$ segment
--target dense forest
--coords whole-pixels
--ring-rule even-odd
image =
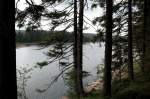
[[[20,0],[16,1],[16,23],[19,29],[25,26],[27,27],[26,34],[20,33],[16,33],[16,42],[38,42],[47,41],[42,44],[46,46],[54,44],[53,50],[49,50],[46,55],[51,58],[46,61],[37,63],[41,68],[49,64],[58,59],[59,63],[63,69],[53,82],[50,82],[50,85],[54,83],[61,75],[65,76],[70,86],[70,92],[68,92],[67,99],[149,99],[150,97],[150,38],[150,0],[85,0],[42,0],[40,4],[36,4],[36,0],[25,0],[28,6],[23,10],[17,9],[17,4]],[[86,71],[83,71],[83,41],[105,42],[105,50],[104,63],[102,66],[103,69],[100,71],[103,75],[102,80],[97,83],[102,84],[102,88],[98,89],[99,90],[93,89],[89,91],[85,90],[83,83],[83,79],[85,75],[88,75]],[[91,20],[93,26],[99,26],[96,31],[98,35],[90,35],[86,37],[83,32],[86,28],[85,27],[85,23],[88,24],[84,19],[88,18],[84,15],[85,9],[89,3],[90,6],[89,9],[95,9],[99,7],[105,12],[102,15]],[[41,26],[41,22],[44,18],[49,22],[50,34],[47,32],[38,30]],[[70,57],[68,55],[69,51],[73,57],[73,62],[66,62],[62,61],[62,58]],[[66,3],[65,8],[58,11],[55,7],[57,5],[61,5],[62,3]],[[63,30],[56,32],[58,26],[64,25]],[[73,28],[72,34],[65,31],[70,28]],[[48,89],[41,90],[37,90],[42,93]],[[50,7],[55,8],[52,10],[47,9]],[[66,71],[68,75],[63,75]],[[70,44],[66,45],[67,42],[71,42]],[[28,30],[30,27],[30,33]],[[52,57],[55,60],[51,60]]]
[[[19,43],[39,43],[46,42],[46,41],[51,39],[51,41],[51,43],[53,43],[58,40],[54,40],[56,41],[52,40],[53,38],[54,39],[58,38],[63,40],[67,40],[67,42],[73,42],[73,34],[65,31],[56,31],[52,32],[41,30],[27,31],[23,30],[25,31],[21,30],[19,32],[19,30],[17,31],[16,29],[16,42]],[[93,38],[97,36],[96,35],[91,33],[84,33],[84,42],[89,42],[95,39]]]

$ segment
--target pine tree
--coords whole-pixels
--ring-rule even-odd
[[[112,13],[113,9],[112,11],[113,7],[113,0],[106,0],[106,31],[105,46],[105,60],[104,75],[104,86],[103,91],[104,89],[104,95],[110,97],[111,97],[111,71],[112,55],[112,27],[113,29],[112,25],[113,27],[112,15],[113,11]]]
[[[79,3],[79,18],[78,27],[79,25],[78,32],[78,44],[77,42],[78,47],[77,52],[78,50],[78,70],[77,68],[78,76],[79,77],[78,80],[79,87],[78,85],[79,91],[80,96],[82,96],[84,95],[83,83],[82,81],[83,73],[82,75],[83,67],[83,62],[82,64],[83,58],[83,51],[82,53],[83,49],[83,20],[84,6],[84,0],[80,0]]]
[[[81,94],[79,92],[79,88],[78,85],[79,87],[78,80],[78,71],[77,73],[78,67],[78,63],[77,65],[78,61],[78,60],[77,56],[78,58],[77,54],[78,56],[77,51],[77,41],[78,43],[77,36],[78,36],[77,33],[77,28],[78,30],[77,25],[77,0],[74,0],[74,39],[73,43],[74,43],[73,49],[75,50],[73,50],[74,56],[73,54],[74,60],[74,70],[75,80],[75,84],[74,88],[75,86],[75,91],[77,95]]]
[[[149,37],[150,33],[150,27],[149,29],[150,21],[150,5],[149,7],[150,3],[150,0],[144,0],[144,7],[145,5],[144,13],[144,17],[145,31],[145,55],[144,60],[145,64],[144,68],[145,66],[145,71],[148,75],[149,74],[150,66],[149,59],[150,61],[150,54],[149,56],[150,52],[150,35]]]
[[[133,61],[132,48],[132,39],[133,41],[132,36],[132,0],[128,0],[128,65],[129,77],[132,81],[134,79],[134,75],[133,66]]]

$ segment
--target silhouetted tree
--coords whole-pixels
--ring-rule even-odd
[[[74,65],[74,72],[75,80],[75,84],[74,88],[75,86],[75,91],[77,95],[79,95],[79,91],[77,90],[79,90],[78,85],[79,87],[78,80],[78,73],[77,75],[78,71],[77,73],[78,66],[77,62],[78,64],[78,60],[77,47],[77,41],[78,43],[77,37],[78,35],[77,34],[78,30],[76,29],[78,29],[77,24],[77,0],[74,0],[74,39],[73,43],[74,43],[73,47],[73,51]]]
[[[113,9],[112,11],[113,7],[113,0],[106,0],[106,31],[105,46],[105,60],[104,75],[104,86],[103,91],[104,89],[104,95],[107,96],[111,97],[111,71],[112,55],[112,32],[113,24],[112,17],[113,11],[112,13]]]
[[[83,62],[82,64],[83,58],[83,51],[82,53],[83,49],[83,20],[84,6],[84,0],[79,0],[79,20],[78,25],[79,23],[78,27],[79,25],[78,32],[78,44],[77,42],[78,50],[77,48],[78,54],[78,60],[77,58],[78,62],[78,69],[77,70],[78,74],[77,72],[78,76],[78,81],[79,87],[78,85],[79,91],[79,95],[82,96],[83,96],[84,93],[83,86],[82,78],[83,74],[82,73],[83,69],[82,71],[83,67]]]
[[[150,35],[149,37],[150,33],[150,27],[149,29],[150,23],[150,5],[149,7],[150,3],[150,0],[144,0],[144,7],[145,5],[144,13],[144,17],[145,31],[145,53],[144,57],[145,67],[144,65],[146,73],[149,74],[150,66],[149,59],[150,61]]]
[[[16,62],[15,51],[16,53],[15,46],[15,36],[14,31],[15,33],[14,24],[14,15],[15,13],[14,0],[8,1],[1,0],[0,3],[0,14],[1,12],[0,19],[0,52],[0,85],[0,98],[3,99],[9,99],[10,97],[14,99],[17,99],[17,94],[16,77]],[[9,92],[9,96],[8,94]]]
[[[132,39],[133,41],[132,36],[132,0],[128,0],[128,65],[129,77],[132,81],[134,79],[134,75],[133,66],[133,61],[132,48]]]

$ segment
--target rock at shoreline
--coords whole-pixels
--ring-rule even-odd
[[[92,91],[102,89],[103,83],[103,81],[97,80],[93,82],[92,83],[85,87],[85,93],[91,93]]]
[[[103,81],[101,80],[97,80],[91,83],[87,86],[84,88],[86,89],[84,89],[86,94],[88,94],[95,90],[99,90],[102,89],[103,85]],[[69,99],[69,97],[65,96],[63,96],[62,99]]]

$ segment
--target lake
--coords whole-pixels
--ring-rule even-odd
[[[29,69],[27,68],[32,68],[34,69],[27,74],[27,75],[32,76],[27,80],[25,90],[26,94],[29,99],[61,99],[62,96],[66,95],[68,88],[65,83],[62,77],[58,79],[58,81],[53,84],[48,90],[43,93],[40,93],[35,90],[38,89],[42,89],[47,87],[52,80],[60,71],[58,62],[56,62],[52,63],[47,66],[43,67],[42,69],[33,67],[37,64],[35,63],[39,62],[44,61],[48,59],[50,57],[48,57],[44,54],[43,53],[48,51],[51,47],[39,50],[35,50],[39,48],[39,47],[35,45],[31,45],[33,46],[29,46],[18,48],[16,50],[16,67],[21,70],[22,68]],[[91,76],[87,77],[83,80],[84,86],[97,79],[97,67],[99,64],[103,64],[104,54],[104,46],[103,42],[101,47],[100,48],[99,43],[92,44],[94,43],[88,43],[83,45],[83,70],[87,71],[91,73]],[[68,59],[71,60],[73,59]]]

